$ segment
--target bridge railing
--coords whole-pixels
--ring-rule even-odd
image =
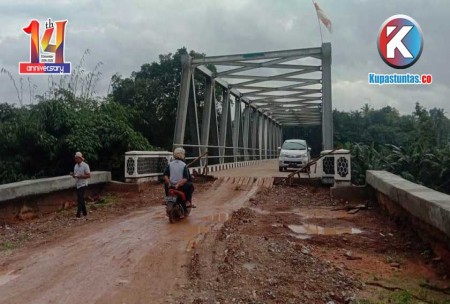
[[[309,175],[305,173],[302,174],[302,177],[321,178],[324,184],[345,185],[351,185],[351,154],[349,150],[341,149],[339,150],[325,150],[321,152],[320,158],[316,161],[314,165],[310,166],[310,170]]]
[[[173,159],[173,153],[168,151],[130,151],[125,154],[125,166],[124,174],[126,182],[138,183],[156,179],[163,174],[164,170],[169,162]],[[195,154],[189,153],[189,149],[203,147],[199,145],[182,145],[187,150],[186,157],[186,162],[188,163],[193,160],[198,159],[191,167],[201,167],[213,165],[246,162],[251,165],[251,161],[270,159],[278,157],[278,150],[267,150],[261,151],[258,149],[215,146],[207,146],[206,152],[223,147],[225,151],[231,149],[233,154],[237,151],[237,154],[223,155],[216,155],[208,153],[204,157],[200,158],[197,156],[189,156]],[[229,167],[223,167],[224,169]]]
[[[167,165],[173,157],[173,153],[168,151],[130,151],[125,153],[125,178],[126,182],[134,182],[150,180],[157,179],[157,177],[161,175]]]
[[[186,144],[180,145],[174,144],[174,147],[183,147],[188,150],[202,149],[202,151],[209,152],[207,158],[209,164],[222,164],[232,162],[237,162],[254,160],[258,160],[273,159],[279,156],[279,149],[264,149],[244,147],[225,146],[203,145],[198,145]],[[186,161],[193,160],[197,158],[196,153],[192,153],[195,156],[189,156],[190,153],[187,153]],[[206,161],[206,158],[201,159],[201,164],[204,165]],[[222,149],[220,153],[219,152],[220,149]]]

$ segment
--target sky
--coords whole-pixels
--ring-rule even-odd
[[[158,61],[158,54],[173,53],[182,47],[211,56],[218,55],[316,47],[322,45],[316,12],[311,0],[151,0],[114,1],[110,0],[10,1],[0,0],[0,67],[10,71],[20,91],[20,77],[24,77],[23,104],[30,104],[28,81],[36,87],[33,93],[42,94],[48,87],[48,77],[18,75],[18,62],[30,60],[30,38],[21,30],[34,18],[43,24],[49,18],[56,20],[67,19],[65,47],[65,60],[77,65],[85,51],[89,49],[84,66],[87,71],[92,70],[101,61],[101,79],[97,86],[97,94],[102,97],[107,93],[111,76],[117,73],[127,78],[143,64]],[[448,57],[450,49],[450,24],[448,20],[450,9],[450,1],[442,0],[427,1],[417,0],[316,0],[332,23],[333,30],[331,34],[322,25],[323,41],[332,43],[332,96],[333,108],[348,111],[358,110],[366,103],[375,108],[391,105],[404,114],[411,113],[417,101],[428,108],[443,108],[449,117],[450,109],[450,63]],[[397,70],[386,65],[380,57],[377,48],[378,33],[383,22],[391,15],[404,14],[415,19],[421,26],[424,42],[422,55],[415,65],[405,70]],[[430,85],[369,85],[367,79],[370,72],[377,73],[407,73],[432,74],[434,82]],[[0,76],[0,102],[18,103],[16,88],[7,75],[3,72]]]

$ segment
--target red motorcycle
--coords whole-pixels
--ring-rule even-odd
[[[169,195],[165,197],[166,207],[166,213],[169,218],[170,223],[174,223],[179,220],[186,217],[190,214],[191,208],[186,206],[186,194],[179,190],[177,190],[173,187],[169,187]]]

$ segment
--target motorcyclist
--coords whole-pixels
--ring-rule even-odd
[[[176,189],[180,190],[186,194],[186,206],[194,208],[196,207],[192,202],[192,195],[194,188],[191,177],[190,173],[187,166],[184,161],[185,159],[185,149],[179,147],[174,150],[174,157],[175,159],[168,164],[164,172],[165,190],[166,197],[167,195],[168,197],[169,187],[172,186]]]

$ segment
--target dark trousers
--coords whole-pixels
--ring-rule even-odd
[[[192,202],[192,195],[194,191],[194,187],[192,182],[188,182],[178,189],[180,190],[186,194],[186,200]],[[167,197],[168,195],[169,189],[169,185],[166,183],[164,183],[165,189],[165,193]]]
[[[84,187],[77,188],[77,203],[78,201],[77,207],[77,211],[76,216],[78,217],[82,216],[81,215],[82,212],[84,216],[87,216],[87,211],[85,203],[84,195],[87,187],[86,186],[82,186]]]

